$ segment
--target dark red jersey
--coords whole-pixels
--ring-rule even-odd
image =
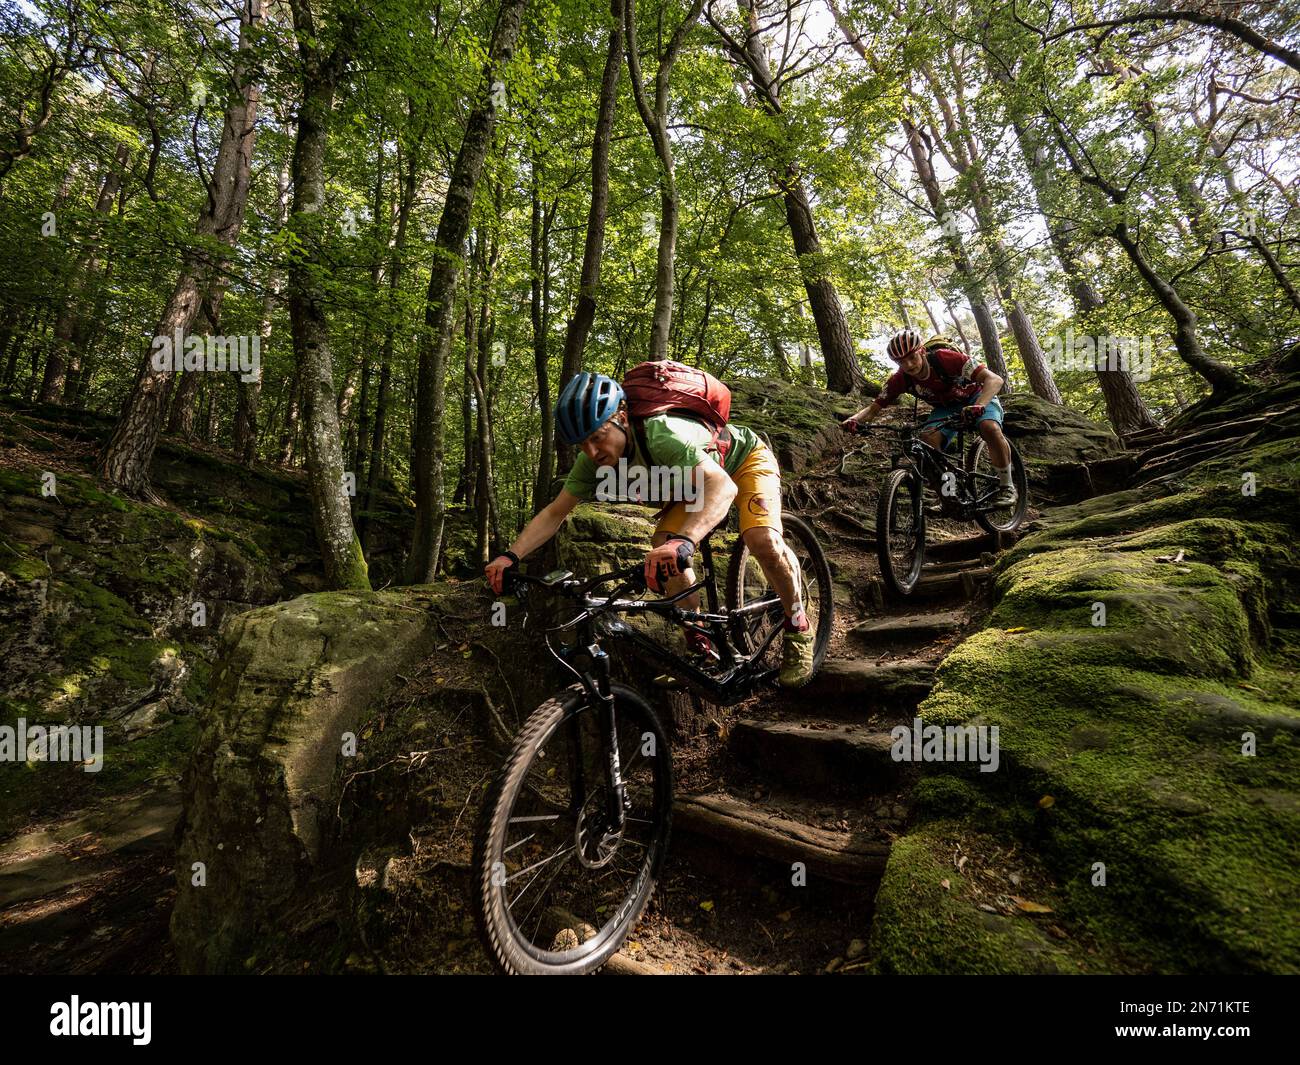
[[[883,407],[891,406],[903,394],[911,392],[935,407],[964,404],[979,393],[981,387],[971,379],[981,365],[976,360],[957,350],[949,348],[937,348],[927,353],[927,361],[930,366],[930,376],[924,380],[906,374],[900,369],[890,376],[876,402]]]

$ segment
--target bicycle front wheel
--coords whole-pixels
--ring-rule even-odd
[[[541,704],[526,721],[503,768],[484,798],[475,834],[473,860],[475,918],[488,955],[499,970],[511,974],[581,974],[597,971],[620,947],[648,904],[660,874],[668,843],[672,798],[671,754],[666,733],[650,705],[630,688],[614,683],[615,745],[625,792],[623,825],[614,831],[607,810],[609,748],[603,738],[602,707],[576,686]]]
[[[784,624],[784,609],[761,567],[741,538],[732,551],[727,578],[727,611],[736,617],[732,625],[733,637],[742,653],[752,654],[766,642],[773,628]],[[797,516],[787,513],[782,515],[783,537],[797,564],[801,600],[814,634],[814,674],[822,665],[833,629],[833,591],[829,563],[811,525]],[[781,640],[773,639],[765,655],[765,665],[778,669],[781,657]],[[740,613],[745,607],[759,607],[756,611]]]
[[[908,596],[915,587],[924,564],[925,544],[924,487],[920,477],[909,469],[895,469],[888,476],[880,494],[877,511],[877,551],[881,574],[888,589],[896,596]]]

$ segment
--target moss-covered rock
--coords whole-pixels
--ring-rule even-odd
[[[475,753],[478,744],[507,738],[537,697],[537,684],[551,678],[533,662],[533,641],[520,640],[521,611],[507,610],[508,625],[493,626],[491,604],[477,582],[378,592],[319,593],[246,613],[233,621],[225,633],[197,745],[182,786],[184,812],[177,855],[177,900],[170,927],[179,965],[185,972],[224,972],[281,967],[304,951],[317,970],[341,967],[356,935],[353,890],[371,883],[354,875],[368,847],[409,848],[412,829],[432,816],[426,792],[438,784],[410,774],[426,764],[413,754],[436,747],[458,747],[451,763],[478,787],[500,757]],[[300,919],[319,927],[326,911],[331,932],[321,952],[310,952],[295,931]],[[418,696],[389,699],[419,673],[427,683]],[[468,796],[459,794],[453,811],[463,815]],[[417,796],[395,782],[420,782]],[[468,828],[448,815],[445,828]],[[463,736],[458,745],[438,737]]]
[[[241,615],[226,629],[197,748],[185,776],[183,833],[178,851],[178,897],[172,920],[172,938],[182,969],[198,973],[236,970],[250,942],[274,926],[274,916],[311,877],[322,856],[322,841],[332,823],[336,767],[351,733],[354,738],[368,706],[395,674],[410,666],[433,646],[436,593],[412,591],[401,593],[321,593]],[[203,870],[202,883],[195,883],[198,862]]]
[[[826,392],[823,388],[771,379],[728,378],[726,382],[732,393],[732,421],[753,430],[767,440],[778,460],[783,474],[798,474],[812,465],[833,447],[841,446],[843,437],[837,427],[838,422],[861,407],[866,400]]]

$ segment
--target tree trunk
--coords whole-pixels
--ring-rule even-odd
[[[597,111],[597,119],[591,151],[591,195],[577,300],[572,315],[567,323],[558,393],[581,368],[585,345],[594,321],[602,261],[609,197],[609,162],[610,140],[617,104],[619,83],[623,62],[625,0],[610,0],[610,31]],[[559,469],[567,469],[573,462],[574,448],[559,440],[556,445]]]
[[[352,26],[346,26],[328,59],[316,53],[314,19],[304,0],[298,0],[293,9],[303,71],[303,95],[297,118],[297,132],[293,160],[293,208],[290,225],[301,252],[290,259],[288,278],[288,304],[306,428],[305,447],[315,532],[324,565],[328,587],[369,589],[367,564],[353,526],[349,499],[343,483],[344,467],[326,309],[327,299],[321,277],[327,223],[321,213],[324,202],[324,161],[335,86],[346,68]]]
[[[97,231],[91,233],[84,248],[73,267],[67,290],[56,320],[53,343],[46,365],[38,400],[43,403],[66,402],[66,376],[72,363],[81,361],[83,345],[93,324],[85,306],[85,296],[97,271],[99,235]],[[119,145],[102,183],[94,207],[94,213],[102,219],[110,214],[120,188],[130,154],[125,145]]]
[[[404,256],[409,220],[415,199],[421,137],[417,136],[410,149],[403,182],[400,186],[396,230],[390,255],[387,298],[388,319],[381,354],[379,379],[376,397],[366,482],[365,511],[361,524],[363,542],[369,545],[370,515],[374,512],[385,466],[385,454],[388,411],[392,387],[392,369],[396,324],[396,296],[404,269]],[[414,102],[408,98],[408,111],[414,114]],[[400,145],[398,164],[400,170]]]
[[[1214,392],[1226,394],[1240,390],[1243,383],[1231,367],[1207,355],[1199,342],[1197,317],[1174,287],[1156,272],[1130,234],[1126,223],[1120,222],[1113,229],[1113,234],[1135,267],[1175,322],[1175,347],[1183,361],[1210,383]]]
[[[537,158],[534,154],[532,167],[530,245],[531,291],[530,307],[533,338],[534,365],[540,416],[539,458],[534,484],[534,506],[539,509],[549,497],[549,488],[555,466],[554,443],[555,439],[554,420],[549,382],[549,278],[550,266],[548,249],[552,215],[541,203],[540,180]],[[481,392],[481,381],[475,387]]]
[[[1019,117],[1013,116],[1012,123],[1028,172],[1038,208],[1075,304],[1076,318],[1083,320],[1103,306],[1103,300],[1083,271],[1071,238],[1051,206],[1053,201],[1045,166],[1046,154],[1032,126]],[[1122,368],[1110,369],[1096,364],[1095,371],[1111,424],[1117,434],[1131,433],[1157,424],[1146,405],[1131,374]]]
[[[879,394],[879,386],[866,381],[854,353],[852,336],[833,282],[828,272],[800,169],[793,161],[773,168],[773,179],[782,193],[786,216],[803,282],[815,323],[826,370],[828,390],[841,393]],[[765,113],[784,124],[780,84],[772,75],[770,59],[761,36],[756,0],[738,0],[740,8],[745,12],[747,32],[742,42],[735,39],[709,14],[709,21],[723,38],[734,61],[743,68],[753,89],[752,98]]]
[[[416,506],[415,528],[404,574],[407,583],[428,583],[435,579],[445,518],[443,468],[444,456],[445,370],[455,316],[455,292],[475,192],[492,139],[497,107],[497,78],[513,56],[527,0],[502,0],[479,98],[472,113],[453,169],[435,243],[436,247],[426,299],[424,329],[420,337],[412,477]]]
[[[205,204],[196,226],[197,244],[185,254],[181,272],[155,329],[155,338],[183,339],[198,312],[201,293],[212,284],[218,263],[208,246],[208,239],[232,249],[238,241],[247,201],[259,90],[248,71],[246,57],[255,44],[262,0],[245,0],[241,15],[238,63],[234,72],[232,97],[225,114],[220,145]],[[148,470],[167,408],[174,369],[156,367],[153,349],[144,356],[112,436],[100,460],[99,472],[106,481],[136,495],[152,495]]]
[[[653,105],[647,97],[642,76],[636,25],[635,0],[626,0],[624,15],[627,60],[634,98],[655,150],[658,167],[661,213],[655,280],[655,303],[650,334],[649,357],[653,361],[667,359],[673,314],[675,256],[679,203],[675,181],[673,155],[668,131],[669,77],[686,34],[697,23],[705,0],[695,0],[659,58],[654,87]]]
[[[1120,220],[1110,231],[1150,289],[1175,322],[1174,342],[1179,356],[1194,371],[1210,383],[1215,394],[1229,394],[1240,390],[1245,385],[1230,366],[1208,356],[1199,342],[1196,316],[1174,287],[1154,269],[1131,234],[1126,221]],[[1103,176],[1090,161],[1087,170],[1071,149],[1064,130],[1058,120],[1049,116],[1055,139],[1075,176],[1097,196],[1106,198],[1116,207],[1125,208],[1128,189],[1120,189]]]
[[[958,61],[952,55],[951,69],[955,85],[956,114],[939,80],[926,63],[919,64],[943,116],[948,148],[944,152],[945,158],[965,183],[981,237],[991,257],[997,292],[1016,342],[1031,388],[1035,395],[1059,405],[1062,400],[1030,319],[1015,296],[1015,284],[1008,251],[1003,240],[991,197],[985,183],[981,149],[977,142],[965,107],[964,86]],[[935,141],[942,147],[945,139],[935,130]]]
[[[997,327],[983,291],[945,198],[919,131],[909,117],[901,120],[915,168],[935,217],[941,226],[957,273],[959,284],[971,307],[980,336],[985,359],[990,369],[1008,382],[1009,376]]]

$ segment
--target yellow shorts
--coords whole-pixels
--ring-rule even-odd
[[[782,534],[781,507],[781,486],[779,468],[772,452],[760,442],[731,477],[739,490],[734,502],[738,509],[742,534],[752,528],[760,527],[771,528]],[[663,513],[656,527],[656,533],[678,532],[686,523],[689,516],[684,502],[677,502]]]

